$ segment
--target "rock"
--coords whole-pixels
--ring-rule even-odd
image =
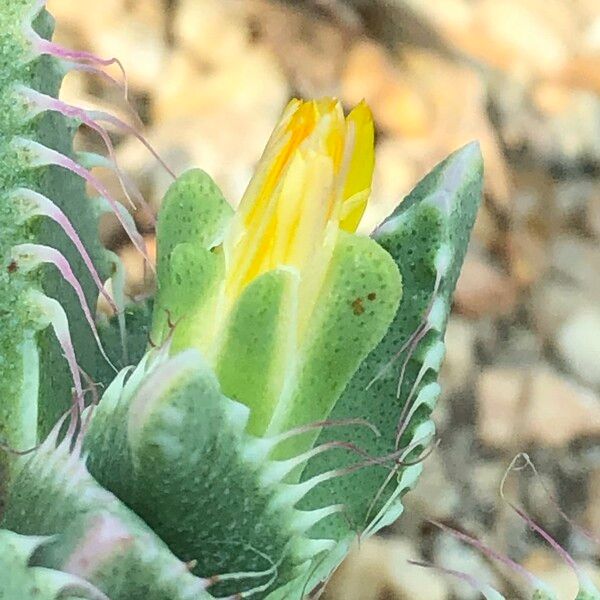
[[[500,461],[482,461],[474,462],[470,465],[469,472],[469,477],[472,488],[476,495],[473,513],[478,509],[484,510],[490,519],[500,507],[500,496],[499,491],[502,479],[506,471],[506,462],[502,460]],[[487,527],[477,523],[475,514],[471,514],[465,516],[472,521],[475,528],[478,525],[487,535]]]
[[[521,369],[506,367],[491,367],[486,369],[480,374],[477,384],[477,431],[479,439],[486,445],[495,448],[512,449],[519,441],[519,425],[521,418],[525,374]]]
[[[566,172],[580,173],[588,163],[596,164],[600,159],[599,129],[600,125],[600,101],[596,92],[555,83],[539,83],[534,87],[526,80],[496,77],[492,81],[490,95],[493,109],[497,116],[500,136],[509,149],[527,157],[533,164],[542,166],[546,169],[556,165]]]
[[[389,133],[401,136],[419,137],[429,134],[433,125],[427,100],[405,72],[396,68],[384,48],[372,42],[361,41],[354,46],[349,54],[341,82],[342,97],[348,104],[353,105],[364,99],[368,102],[378,125]]]
[[[529,309],[537,330],[544,338],[553,339],[559,327],[575,313],[581,310],[586,310],[593,307],[595,302],[574,285],[558,281],[551,277],[547,277],[538,284],[533,291],[529,305]]]
[[[517,300],[517,292],[516,287],[512,279],[481,257],[472,253],[467,255],[461,274],[458,281],[454,299],[456,310],[460,313],[472,318],[477,318],[487,315],[499,316],[508,314],[514,310]]]
[[[595,0],[578,0],[574,3],[573,10],[580,24],[578,37],[575,46],[576,51],[563,71],[563,79],[573,86],[591,90],[600,93],[600,73],[597,67],[600,54],[600,4]]]
[[[582,178],[571,180],[566,180],[555,183],[555,195],[559,216],[563,221],[579,219],[585,219],[586,211],[595,198],[600,199],[600,186],[598,181],[594,178]]]
[[[507,244],[512,275],[519,287],[524,288],[530,287],[544,275],[548,265],[547,247],[545,241],[538,235],[526,227],[516,227],[509,233]]]
[[[405,509],[400,524],[404,533],[413,524],[415,529],[422,525],[423,518],[443,520],[452,519],[461,506],[460,487],[450,480],[445,469],[445,458],[442,449],[438,449],[426,458],[423,472],[420,477],[418,485],[404,498]],[[438,493],[441,489],[445,490],[443,494]],[[441,437],[445,438],[444,433],[440,432]]]
[[[60,29],[71,29],[77,32],[79,36],[86,38],[87,44],[98,30],[113,25],[123,15],[125,0],[106,0],[101,3],[91,0],[78,0],[77,7],[72,0],[48,0],[47,7],[57,22]]]
[[[125,292],[130,298],[134,298],[146,295],[153,290],[154,282],[154,276],[143,257],[137,249],[131,245],[127,245],[119,250],[118,254],[123,263],[126,271]],[[145,241],[150,259],[154,264],[156,253],[156,245],[154,236],[145,236]]]
[[[591,534],[598,540],[600,540],[600,469],[596,468],[589,473],[588,484],[588,503],[585,515],[586,521],[586,525],[589,529]]]
[[[575,598],[580,590],[578,584],[577,577],[571,568],[563,562],[561,558],[550,550],[543,548],[536,548],[522,562],[523,566],[541,579],[554,589],[558,598]],[[582,563],[577,561],[580,568],[592,581],[596,586],[600,586],[600,570],[597,566],[590,562],[586,562]]]
[[[551,84],[539,84],[537,89],[533,89],[533,109],[541,114],[542,120],[537,130],[531,131],[530,143],[553,160],[562,159],[569,162],[591,159],[596,162],[600,160],[600,142],[598,138],[600,127],[600,101],[596,92],[585,90],[579,90]]]
[[[74,10],[83,13],[89,28],[88,34],[90,47],[93,52],[103,57],[118,57],[124,66],[130,87],[137,90],[147,92],[154,89],[157,81],[161,80],[168,66],[168,50],[164,32],[164,13],[159,3],[149,0],[134,3],[119,12],[106,10],[102,2],[98,21],[80,5]],[[117,75],[119,70],[113,70]],[[93,12],[99,9],[94,8]]]
[[[316,10],[298,10],[297,3],[278,3],[267,0],[251,0],[237,3],[236,13],[243,12],[246,22],[250,24],[250,34],[257,42],[265,45],[276,55],[280,66],[296,93],[304,97],[316,97],[324,95],[339,95],[340,79],[351,46],[361,35],[361,24],[352,10],[344,3],[321,3],[320,9],[327,12],[331,11],[331,18],[325,18]]]
[[[597,187],[595,193],[591,197],[587,207],[587,223],[590,228],[597,238],[600,238],[600,186]]]
[[[472,233],[472,237],[473,241],[483,248],[494,249],[498,247],[503,249],[506,245],[505,234],[499,227],[498,211],[505,214],[510,212],[510,208],[509,203],[494,195],[493,208],[490,203],[484,202],[481,204],[477,214]],[[492,197],[492,193],[488,193],[488,197]]]
[[[161,79],[161,86],[157,87],[152,116],[156,122],[185,118],[192,119],[209,115],[212,111],[221,113],[228,109],[246,114],[248,119],[263,115],[266,111],[275,119],[284,107],[288,96],[288,87],[273,56],[263,49],[253,49],[247,48],[241,55],[228,62],[205,66],[182,49],[173,53]]]
[[[522,421],[523,438],[529,442],[545,446],[563,446],[582,436],[600,434],[600,398],[590,390],[583,387],[543,366],[534,369],[528,382],[527,400],[524,410],[517,418]]]
[[[183,0],[177,4],[173,27],[176,47],[161,77],[161,84],[155,87],[154,119],[159,122],[208,117],[212,113],[223,114],[230,110],[236,113],[245,113],[248,119],[261,118],[266,113],[274,120],[284,106],[289,96],[288,85],[274,53],[264,44],[253,42],[240,2],[221,2],[213,0]]]
[[[445,10],[438,11],[437,5],[410,0],[411,4],[428,16],[447,41],[459,51],[492,68],[531,75],[557,73],[568,59],[570,43],[577,34],[578,24],[565,3],[539,0],[483,0],[469,4],[455,0],[444,0]]]
[[[582,387],[552,371],[549,367],[541,365],[529,371],[515,367],[491,367],[483,371],[479,378],[477,388],[478,411],[477,418],[477,430],[480,440],[485,444],[495,448],[514,449],[524,449],[528,444],[561,447],[583,436],[600,434],[600,398],[590,390]]]
[[[502,586],[498,576],[490,566],[483,555],[476,550],[447,534],[442,533],[436,537],[434,545],[434,560],[435,564],[445,568],[472,575],[479,581],[487,584],[498,590]],[[465,582],[457,578],[449,577],[448,582],[454,596],[466,600],[477,600],[481,599],[481,593]]]
[[[580,238],[565,236],[561,236],[555,240],[550,249],[550,256],[551,266],[566,278],[578,284],[582,289],[590,291],[600,299],[600,281],[597,276],[600,271],[600,247],[596,242]]]
[[[600,10],[596,7],[595,14],[592,15],[584,35],[584,43],[587,49],[596,53],[600,52]]]
[[[100,3],[86,0],[73,4],[73,0],[50,0],[48,8],[57,21],[57,41],[68,47],[88,50],[103,58],[117,57],[125,69],[130,90],[148,92],[154,89],[157,81],[161,80],[167,63],[168,49],[164,34],[165,28],[165,13],[160,4],[152,0],[141,0],[131,3],[120,0],[108,0]],[[105,97],[122,93],[109,85],[102,84],[102,90],[98,92],[97,85],[90,97],[85,99],[87,104],[102,104]],[[121,72],[115,64],[105,69],[118,80],[122,80]],[[78,96],[78,104],[81,105],[82,96]],[[96,76],[96,83],[100,81]]]
[[[409,541],[398,538],[392,540],[375,537],[362,541],[358,549],[354,549],[335,574],[327,588],[324,600],[379,600],[384,597],[396,600],[445,600],[449,598],[448,589],[445,579],[432,570],[424,571],[422,568],[408,564],[407,559],[419,560],[419,553]]]
[[[446,353],[440,376],[440,383],[445,394],[450,394],[463,389],[469,385],[474,363],[473,350],[476,332],[473,324],[466,319],[452,315],[448,323],[445,336]]]
[[[238,2],[223,3],[212,0],[178,2],[173,26],[177,47],[170,55],[168,67],[154,91],[151,114],[153,125],[148,132],[148,138],[174,172],[179,173],[191,167],[201,167],[213,177],[229,201],[235,205],[240,199],[272,130],[289,96],[288,85],[273,54],[266,46],[252,42]],[[157,207],[171,180],[168,175],[136,140],[129,139],[118,150],[120,163],[148,190],[148,202]]]
[[[584,25],[584,29],[588,31],[592,28],[600,27],[600,7],[598,4],[597,0],[573,0],[571,5],[576,11]],[[583,43],[587,46],[590,43],[586,36]]]
[[[555,341],[557,350],[569,369],[581,380],[593,386],[600,386],[600,311],[591,309],[582,310],[571,316],[558,330]]]
[[[578,88],[598,94],[600,91],[600,74],[597,67],[598,63],[598,50],[593,50],[590,52],[577,55],[571,58],[565,65],[558,77],[558,81],[563,84],[574,88]]]
[[[204,64],[207,69],[216,68],[225,63],[230,63],[243,56],[248,49],[248,33],[239,2],[221,2],[213,0],[179,0],[176,4],[176,10],[173,22],[173,33],[177,46],[188,51],[191,58]]]
[[[497,364],[506,364],[517,365],[521,368],[529,368],[538,364],[543,358],[543,347],[538,335],[528,327],[512,324],[507,332],[498,332],[499,336],[496,341],[495,357],[494,358]]]
[[[542,525],[548,531],[561,531],[564,521],[552,499],[560,497],[561,504],[569,514],[573,514],[571,503],[577,492],[564,486],[560,490],[561,479],[551,472],[552,467],[550,466],[552,459],[548,456],[548,458],[540,458],[541,464],[537,464],[538,471],[535,475],[514,473],[515,485],[519,491],[513,491],[512,498],[520,496],[530,515],[537,523]],[[562,466],[573,460],[571,455],[565,451],[561,456],[559,449],[553,453],[558,459],[557,463]],[[585,477],[578,480],[578,485],[585,485]],[[570,485],[576,479],[570,471]],[[574,542],[571,534],[568,539],[570,544]],[[547,456],[553,451],[546,450]],[[538,462],[534,458],[534,464]]]
[[[554,83],[556,82],[543,81],[532,89],[532,102],[537,109],[544,114],[549,115],[558,115],[568,109],[571,99],[571,92],[570,87]]]
[[[482,80],[475,72],[461,64],[443,57],[433,51],[406,47],[398,58],[389,55],[383,47],[372,42],[356,42],[350,53],[340,83],[342,99],[348,104],[354,104],[365,98],[371,107],[378,127],[389,136],[393,136],[400,163],[410,162],[418,177],[454,150],[474,139],[479,140],[486,163],[486,190],[495,203],[505,211],[511,202],[511,184],[505,161],[487,115],[486,93]],[[466,118],[456,119],[456,114],[462,114]],[[414,179],[410,181],[411,187],[418,181]],[[411,188],[406,188],[401,191],[405,193]]]
[[[500,3],[494,0],[482,0],[477,8],[475,19],[481,26],[479,33],[487,38],[488,55],[499,67],[507,69],[530,68],[542,73],[552,73],[559,69],[566,61],[568,54],[568,39],[576,25],[566,6],[541,0],[505,0]]]
[[[469,0],[439,0],[433,5],[429,3],[424,3],[419,0],[405,0],[405,3],[410,5],[413,10],[420,14],[438,29],[454,31],[468,27],[472,22],[474,10],[473,5]]]
[[[555,208],[555,192],[556,180],[543,167],[530,165],[525,169],[514,170],[515,186],[514,198],[510,215],[511,223],[511,231],[522,228],[532,229],[541,235],[548,236],[558,229],[557,224],[560,219]]]

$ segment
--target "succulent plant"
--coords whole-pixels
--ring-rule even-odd
[[[130,215],[90,170],[97,165],[112,167],[129,197],[138,193],[118,167],[104,123],[132,130],[112,115],[79,109],[57,99],[63,75],[74,68],[107,76],[102,68],[115,61],[60,47],[51,41],[53,24],[42,0],[11,0],[0,5],[0,435],[3,450],[0,454],[0,566],[0,598],[83,598],[121,600],[188,600],[216,597],[301,598],[324,583],[356,538],[374,534],[402,514],[402,496],[415,485],[436,433],[430,416],[439,393],[437,374],[444,355],[443,337],[452,297],[482,193],[482,160],[476,143],[466,145],[434,168],[369,237],[355,233],[370,194],[374,157],[374,129],[368,106],[360,104],[346,116],[337,100],[291,101],[276,128],[238,209],[234,212],[208,174],[195,168],[175,178],[163,201],[157,220],[156,294],[152,302],[126,303],[122,291],[123,266],[98,240],[98,220],[103,211],[113,211],[138,251],[149,256]],[[80,124],[95,130],[106,144],[108,157],[76,153],[72,136]],[[114,316],[101,319],[95,314],[99,295],[106,299]],[[98,198],[86,197],[85,183],[97,190]]]

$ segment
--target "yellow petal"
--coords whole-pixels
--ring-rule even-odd
[[[371,114],[364,101],[345,118],[341,103],[332,97],[320,100],[304,102],[293,100],[288,104],[258,164],[256,173],[244,195],[224,243],[227,274],[226,295],[232,301],[247,284],[262,273],[282,265],[294,267],[305,274],[305,279],[313,279],[313,273],[323,271],[314,264],[316,260],[326,260],[334,233],[340,227],[349,231],[355,230],[365,209],[371,184],[374,157],[373,148],[374,129]]]
[[[350,232],[356,231],[366,207],[371,191],[369,187],[355,194],[343,202],[340,220],[340,228]]]
[[[312,151],[308,151],[303,159],[306,169],[295,217],[292,228],[287,231],[282,231],[282,236],[287,237],[287,251],[283,258],[283,263],[304,269],[311,260],[317,248],[322,244],[323,234],[327,219],[327,212],[328,201],[333,191],[334,179],[334,170],[331,158],[325,155]],[[282,195],[283,204],[287,203],[287,194]]]
[[[364,100],[352,110],[346,119],[348,143],[352,144],[352,148],[348,166],[346,179],[344,184],[343,197],[345,202],[353,199],[354,205],[351,210],[347,209],[343,211],[344,216],[340,222],[340,227],[345,230],[351,232],[355,231],[361,219],[367,204],[369,193],[363,194],[359,204],[356,199],[356,195],[371,189],[374,166],[374,128],[372,114]]]

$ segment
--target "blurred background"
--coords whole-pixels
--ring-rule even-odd
[[[128,75],[130,104],[139,112],[146,136],[176,173],[195,165],[211,173],[232,203],[238,202],[278,115],[290,97],[338,96],[348,108],[365,97],[372,108],[377,126],[377,165],[372,199],[362,226],[366,232],[383,219],[424,174],[450,152],[474,138],[481,142],[486,164],[485,196],[459,285],[447,335],[447,357],[442,376],[443,395],[434,414],[442,443],[428,459],[418,488],[406,498],[406,514],[378,538],[362,544],[335,576],[325,595],[328,600],[467,600],[481,597],[462,582],[407,564],[408,557],[472,573],[514,598],[526,597],[520,578],[487,562],[481,555],[427,522],[432,518],[475,534],[495,549],[507,553],[557,587],[561,600],[575,597],[576,577],[523,523],[499,496],[501,478],[512,458],[521,450],[529,453],[541,475],[524,470],[510,475],[503,490],[508,498],[519,503],[575,556],[595,579],[600,579],[598,545],[561,519],[552,496],[575,522],[600,538],[600,106],[600,0],[290,0],[48,0],[49,8],[58,20],[57,40],[64,45],[120,58]],[[170,178],[135,138],[114,134],[118,162],[137,182],[151,206],[157,207]],[[86,73],[70,73],[65,80],[63,98],[84,106],[108,110],[135,124],[120,89]],[[139,259],[113,220],[103,223],[104,242],[121,254],[129,269],[129,293],[141,294],[150,286]],[[141,208],[134,216],[152,248],[152,218]],[[79,148],[102,150],[95,135],[78,133]],[[100,173],[118,194],[118,182],[107,172]]]

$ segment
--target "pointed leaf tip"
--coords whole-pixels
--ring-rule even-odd
[[[474,140],[456,151],[440,164],[440,177],[436,191],[429,197],[429,202],[441,209],[447,214],[451,213],[454,205],[458,199],[456,191],[469,183],[478,183],[482,186],[483,176],[483,159],[479,143]]]

